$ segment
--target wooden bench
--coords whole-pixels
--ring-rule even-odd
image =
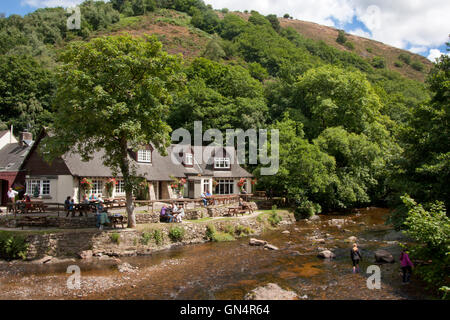
[[[107,217],[109,218],[111,225],[115,230],[117,225],[117,224],[121,224],[123,229],[125,228],[124,225],[124,217],[122,216],[111,216]]]

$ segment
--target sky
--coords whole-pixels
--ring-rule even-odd
[[[255,10],[265,15],[273,13],[282,16],[287,12],[296,19],[313,22],[342,29],[349,33],[375,40],[425,56],[432,61],[446,51],[445,43],[449,41],[450,27],[450,1],[445,0],[310,0],[204,0],[206,4],[210,4],[216,9],[227,8],[234,11]],[[71,7],[84,1],[82,0],[0,0],[0,13],[5,13],[7,17],[12,14],[24,15],[41,7]]]

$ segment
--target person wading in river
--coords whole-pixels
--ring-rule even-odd
[[[353,243],[353,248],[351,250],[350,255],[353,265],[353,273],[359,273],[359,265],[360,259],[362,262],[362,257],[360,253],[356,243],[354,245]]]
[[[410,278],[412,271],[412,269],[414,266],[410,259],[406,249],[403,249],[403,250],[400,256],[400,262],[403,275],[403,283],[405,284],[410,282]]]

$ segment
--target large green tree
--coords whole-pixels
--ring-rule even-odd
[[[169,133],[171,128],[164,122],[174,95],[183,79],[179,71],[181,67],[181,57],[171,56],[162,50],[162,45],[154,37],[136,38],[127,35],[97,38],[87,43],[81,42],[72,43],[61,55],[62,66],[58,75],[59,84],[55,100],[55,111],[53,124],[50,129],[54,134],[43,143],[46,157],[51,160],[68,152],[78,152],[84,160],[90,159],[100,148],[105,150],[104,164],[112,169],[113,173],[121,173],[125,184],[128,221],[128,227],[136,227],[132,197],[136,178],[135,171],[129,160],[129,149],[137,150],[142,145],[152,143],[162,154],[166,154],[166,148],[170,142]]]

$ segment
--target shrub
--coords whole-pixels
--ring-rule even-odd
[[[169,230],[169,236],[172,241],[177,242],[182,240],[184,236],[185,231],[184,228],[180,227],[174,227]]]
[[[394,66],[399,68],[403,67],[403,63],[399,61],[395,61],[397,62],[394,62]]]
[[[215,233],[217,232],[215,226],[211,224],[209,224],[208,226],[207,224],[206,231],[206,235],[207,239],[212,240],[214,236]]]
[[[336,42],[342,44],[342,45],[346,43],[347,41],[347,39],[346,34],[344,30],[339,30],[339,32],[338,36],[336,40]]]
[[[210,241],[217,242],[223,242],[236,240],[235,239],[233,235],[234,233],[234,229],[232,225],[228,226],[227,225],[226,232],[218,232],[215,227],[214,225],[210,224],[211,225],[207,225],[206,236]],[[231,232],[232,230],[233,234]],[[232,228],[227,228],[230,227]]]
[[[0,259],[10,260],[19,259],[19,258],[24,260],[26,257],[28,249],[28,244],[26,241],[26,237],[19,235],[14,235],[10,233],[4,232],[0,232]]]
[[[445,287],[449,285],[449,280],[448,271],[450,267],[450,220],[446,213],[446,208],[442,202],[436,202],[425,207],[417,203],[406,194],[402,199],[408,210],[407,217],[405,222],[406,230],[403,232],[417,243],[411,247],[411,257],[420,261],[433,261],[429,264],[422,264],[418,263],[416,267],[416,273],[430,285],[437,288],[442,287],[445,294]]]
[[[235,229],[233,225],[228,225],[224,228],[224,232],[230,234],[230,235],[234,235],[235,233]]]
[[[223,242],[234,241],[235,239],[232,234],[221,232],[216,232],[213,237],[212,240],[212,241],[217,242]]]
[[[110,233],[110,238],[113,243],[120,244],[120,234],[118,233],[112,233],[111,235]]]
[[[423,71],[424,69],[424,65],[421,63],[417,61],[415,63],[414,61],[411,65],[411,67],[417,71]]]
[[[366,48],[366,51],[370,53],[373,53],[373,49],[371,48]]]
[[[282,220],[281,216],[276,212],[277,207],[275,205],[272,207],[272,211],[267,219],[271,226],[276,227]]]
[[[289,19],[290,18],[290,14],[286,14],[288,13],[284,14],[284,16],[282,16],[286,19]]]
[[[155,241],[156,245],[161,245],[163,242],[163,235],[161,231],[159,230],[154,230],[153,233],[153,238]]]
[[[140,240],[141,244],[146,245],[148,245],[149,242],[152,237],[152,234],[149,232],[144,232],[142,235]]]
[[[227,8],[223,8],[221,11],[222,13],[227,14],[229,11],[229,9]]]
[[[382,69],[386,67],[386,62],[384,58],[382,57],[377,56],[372,59],[372,66],[378,69]]]
[[[346,41],[344,45],[350,50],[354,50],[355,48],[354,44],[352,42],[348,41]]]
[[[239,236],[248,235],[253,233],[254,231],[249,227],[245,227],[241,225],[238,225],[235,230],[235,233]]]
[[[305,200],[307,201],[303,201],[299,206],[298,205],[294,212],[294,215],[297,221],[304,219],[308,219],[317,214],[321,212],[321,206],[308,200]]]
[[[411,56],[405,53],[402,53],[398,56],[399,60],[400,60],[407,64],[408,65],[412,64],[411,63]]]

